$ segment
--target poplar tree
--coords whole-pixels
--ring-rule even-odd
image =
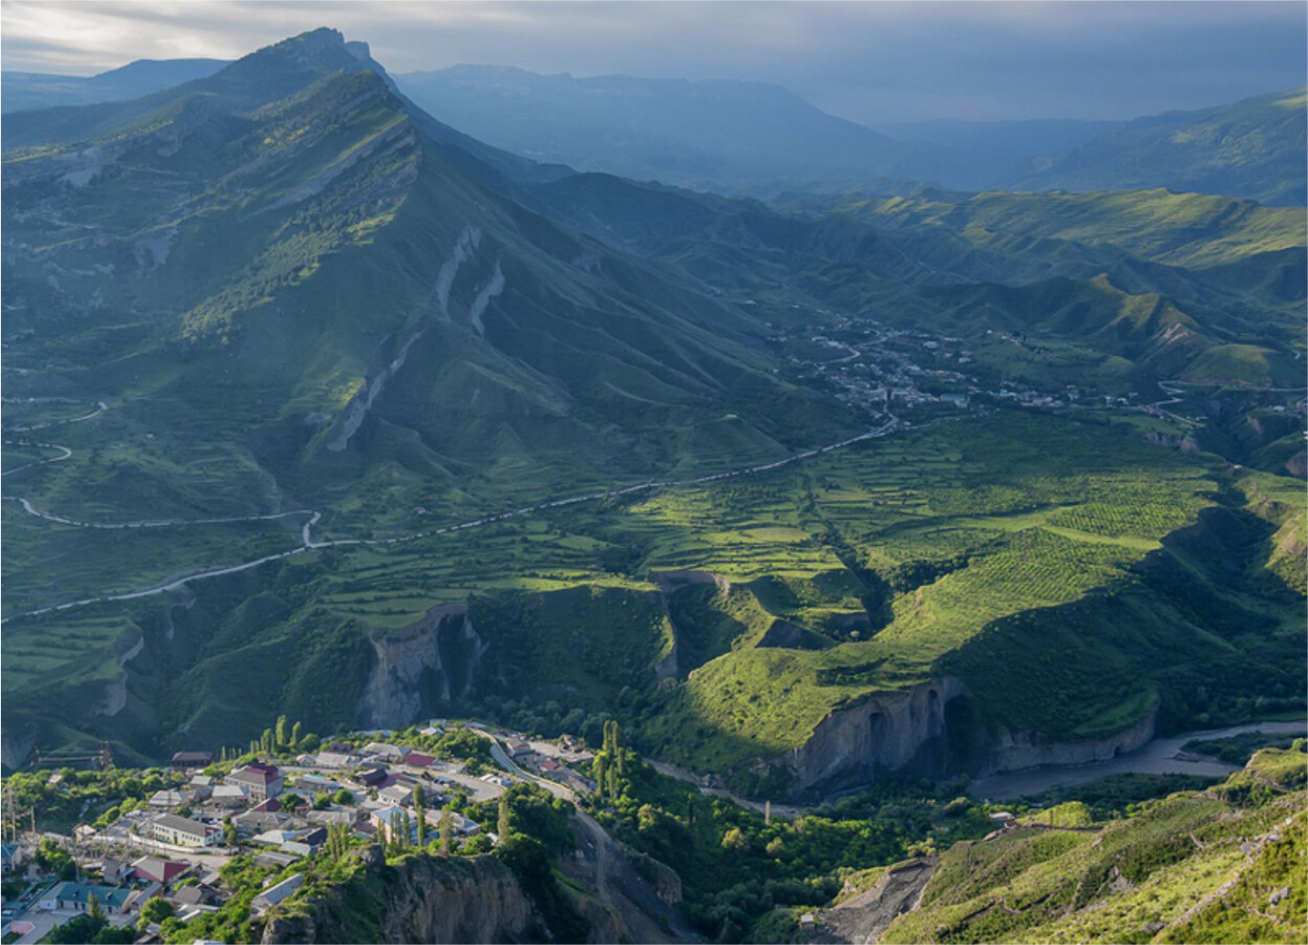
[[[452,812],[450,807],[447,803],[442,810],[439,826],[442,851],[444,855],[448,856],[452,853],[453,839],[453,825]]]
[[[425,847],[426,837],[425,802],[425,793],[421,785],[415,785],[413,793],[413,801],[417,817],[417,846],[421,848]]]

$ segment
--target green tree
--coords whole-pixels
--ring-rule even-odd
[[[167,900],[160,897],[156,897],[149,900],[141,909],[138,927],[142,929],[151,924],[159,923],[175,914],[172,906]]]
[[[341,788],[334,796],[333,799],[338,805],[347,806],[353,804],[354,800],[353,794],[345,788]]]
[[[425,793],[421,785],[415,785],[413,793],[413,802],[416,813],[417,845],[420,849],[426,846]]]
[[[108,918],[102,905],[99,898],[93,893],[88,898],[88,907],[87,914],[91,922],[94,932],[98,932],[108,924]]]
[[[278,718],[275,724],[275,745],[277,749],[281,750],[289,745],[290,741],[287,716],[281,714]]]
[[[439,827],[442,853],[447,856],[451,855],[453,843],[453,817],[451,808],[447,803],[442,809]]]
[[[230,816],[226,816],[223,821],[223,830],[224,844],[229,847],[235,846],[238,841],[238,835],[237,828]]]
[[[721,843],[722,849],[737,853],[746,852],[749,848],[749,842],[739,827],[732,827],[725,832]]]
[[[292,727],[290,743],[292,747],[298,747],[302,741],[302,725],[300,721],[296,721]]]
[[[766,846],[766,852],[768,856],[774,859],[779,858],[784,849],[784,842],[778,837],[771,840]]]
[[[499,799],[497,829],[497,833],[500,841],[503,842],[509,835],[511,827],[510,816],[510,809],[508,801],[507,793],[502,793]]]

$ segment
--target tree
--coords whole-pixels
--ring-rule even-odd
[[[721,843],[722,849],[734,852],[746,852],[749,848],[749,844],[748,840],[739,827],[732,827],[725,833]]]
[[[279,750],[289,745],[289,736],[288,721],[285,715],[280,715],[275,724],[275,745]]]
[[[451,855],[453,842],[453,817],[451,808],[447,803],[442,810],[439,827],[442,853],[447,856]]]
[[[500,842],[504,841],[508,836],[511,828],[510,817],[510,811],[507,794],[501,794],[499,801],[497,832]]]
[[[151,924],[160,923],[174,914],[173,906],[166,900],[160,897],[156,897],[149,900],[141,909],[138,925],[142,929]]]
[[[766,851],[768,856],[775,859],[779,858],[784,849],[784,842],[778,837],[771,840],[766,847]]]
[[[338,804],[344,806],[353,804],[354,800],[353,794],[345,788],[342,788],[334,795],[333,800]]]
[[[302,725],[300,721],[296,721],[292,727],[291,736],[291,747],[297,747],[301,744],[302,738]]]
[[[426,839],[425,798],[425,793],[421,785],[415,785],[413,793],[413,801],[416,813],[417,827],[417,844],[419,848],[425,847]]]
[[[97,932],[108,924],[108,918],[102,905],[98,897],[93,892],[88,898],[88,909],[87,914],[92,924],[94,931]]]
[[[223,830],[224,844],[229,847],[237,846],[238,838],[237,828],[230,816],[226,816],[223,821]]]

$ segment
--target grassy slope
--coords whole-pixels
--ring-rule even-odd
[[[1306,934],[1303,874],[1306,833],[1303,786],[1306,758],[1302,752],[1267,749],[1225,784],[1202,794],[1182,793],[1148,804],[1127,819],[1108,823],[1097,833],[1017,829],[989,841],[959,843],[942,855],[918,908],[897,919],[881,940],[889,942],[1301,942]],[[1271,905],[1271,893],[1288,886],[1290,895]],[[1251,780],[1262,789],[1256,796],[1242,789]],[[1246,855],[1241,844],[1256,837],[1256,848]]]

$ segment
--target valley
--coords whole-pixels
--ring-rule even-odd
[[[220,906],[147,931],[157,941],[337,940],[1104,941],[1291,939],[1303,926],[1302,895],[1275,895],[1303,853],[1305,679],[1308,233],[1291,159],[1303,149],[1302,91],[1132,122],[1013,127],[1068,149],[1024,167],[1002,157],[889,139],[762,84],[596,79],[470,67],[392,78],[366,44],[317,28],[235,59],[142,64],[75,83],[33,74],[7,79],[23,101],[66,104],[3,110],[0,692],[7,828],[58,874],[61,848],[138,842],[150,803],[189,818],[174,763],[206,755],[202,781],[266,768],[311,785],[352,778],[353,799],[320,790],[310,806],[351,827],[294,863],[267,859],[213,807],[198,836],[223,831]],[[379,827],[380,792],[425,782],[467,830],[429,847],[421,797]],[[505,121],[538,95],[540,112],[486,144],[459,120]],[[1008,184],[1041,190],[951,190],[906,168]],[[642,183],[607,172],[612,163],[679,171]],[[753,157],[775,125],[812,135]],[[731,101],[754,103],[727,124],[710,117]],[[15,790],[32,819],[26,832],[13,820]],[[994,130],[935,128],[966,142]],[[533,145],[553,125],[576,140]],[[288,896],[251,911],[265,886]]]

